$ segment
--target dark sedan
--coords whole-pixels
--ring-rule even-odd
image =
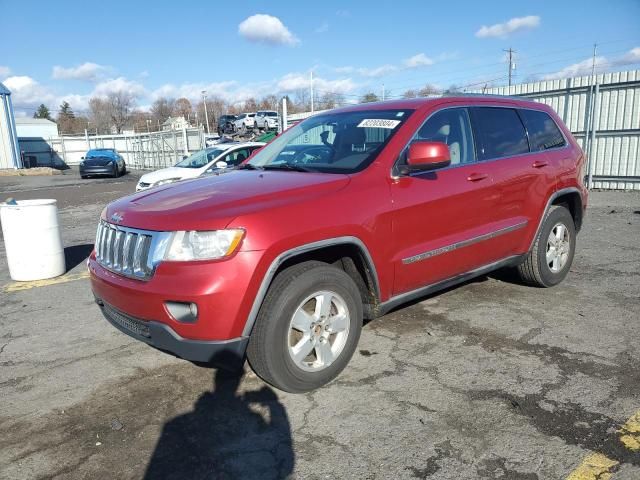
[[[109,175],[114,177],[118,177],[126,172],[126,166],[123,158],[115,149],[93,149],[88,151],[80,163],[79,168],[81,178],[86,178],[95,175]]]

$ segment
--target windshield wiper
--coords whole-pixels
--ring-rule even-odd
[[[248,170],[262,170],[263,168],[264,167],[259,167],[249,163],[242,165],[237,168],[239,170],[245,169]]]
[[[265,165],[263,168],[266,170],[285,170],[303,172],[314,172],[315,170],[296,164],[283,163],[281,164],[275,164]]]

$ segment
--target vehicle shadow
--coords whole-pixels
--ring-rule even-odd
[[[238,393],[244,371],[231,372],[219,368],[214,372],[214,390],[203,393],[195,403],[192,411],[174,418],[166,423],[147,467],[144,478],[149,480],[156,479],[280,479],[291,477],[294,464],[294,456],[290,425],[286,411],[273,390],[265,385],[259,390]],[[217,358],[214,364],[225,360]]]
[[[68,272],[87,259],[91,253],[93,249],[93,244],[81,244],[64,248],[65,259],[67,272]]]

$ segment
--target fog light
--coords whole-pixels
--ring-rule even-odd
[[[196,323],[198,316],[198,308],[196,303],[181,302],[167,301],[165,305],[170,315],[177,321],[185,323]]]

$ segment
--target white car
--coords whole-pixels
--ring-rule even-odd
[[[264,110],[256,112],[254,123],[254,128],[258,128],[266,130],[277,130],[279,125],[278,113],[275,111]]]
[[[258,149],[266,144],[262,142],[246,142],[240,143],[235,142],[218,144],[213,147],[201,150],[185,158],[172,167],[162,169],[142,175],[136,187],[136,191],[141,191],[154,187],[200,176],[204,174],[234,168],[240,164],[252,154],[254,150]]]
[[[234,127],[235,131],[245,131],[254,127],[254,122],[256,113],[255,112],[251,113],[243,113],[239,114],[234,122]]]

